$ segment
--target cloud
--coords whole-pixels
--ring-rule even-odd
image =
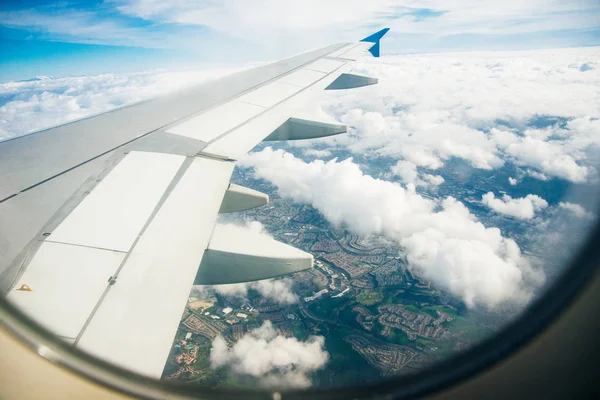
[[[578,131],[562,134],[563,128],[545,129],[540,136],[540,130],[526,130],[523,137],[510,132],[505,131],[501,133],[496,130],[492,130],[492,137],[499,138],[499,146],[504,150],[505,154],[514,160],[517,165],[521,165],[534,167],[543,174],[561,178],[574,182],[585,182],[595,173],[595,169],[590,166],[580,165],[580,161],[585,160],[585,154],[578,148],[572,145],[568,139],[550,140],[550,136],[578,135]],[[594,128],[598,133],[600,125]]]
[[[13,5],[0,12],[0,25],[54,41],[165,48],[204,49],[215,41],[219,46],[236,44],[236,52],[245,51],[239,43],[260,47],[261,52],[294,52],[338,42],[354,41],[384,26],[392,28],[386,44],[388,49],[425,48],[461,48],[465,46],[489,48],[491,39],[511,34],[513,46],[527,40],[540,47],[540,37],[546,38],[541,42],[553,45],[569,33],[573,35],[566,43],[581,42],[581,36],[589,35],[592,43],[597,42],[592,34],[597,27],[600,8],[595,0],[583,0],[567,4],[558,1],[532,0],[526,3],[516,0],[507,0],[500,7],[495,1],[441,0],[347,0],[341,8],[338,0],[264,0],[258,3],[243,0],[213,1],[180,0],[168,2],[156,0],[112,0],[103,3],[101,7],[87,6],[81,3],[64,2],[50,6],[38,5],[34,8],[23,8]]]
[[[490,309],[510,304],[523,304],[531,298],[534,287],[540,284],[543,279],[541,272],[533,270],[513,240],[503,237],[498,228],[487,228],[477,220],[462,203],[450,196],[438,202],[424,198],[413,190],[363,174],[359,167],[350,159],[339,161],[335,159],[327,162],[319,160],[307,163],[282,150],[265,149],[251,154],[238,162],[241,167],[253,167],[256,177],[265,179],[275,185],[281,195],[296,202],[310,204],[323,214],[326,219],[336,226],[342,226],[359,235],[381,234],[405,247],[410,268],[439,287],[461,298],[469,307],[482,306]]]
[[[510,185],[513,186],[514,186],[518,184],[518,180],[516,178],[510,177],[508,179]]]
[[[216,337],[213,342],[210,357],[211,367],[214,369],[226,367],[236,374],[257,377],[263,386],[277,388],[303,388],[311,385],[308,374],[323,367],[329,359],[329,355],[324,348],[325,338],[321,336],[312,336],[306,341],[300,341],[295,338],[288,338],[277,335],[270,321],[265,321],[262,326],[247,333],[230,348],[221,336]]]
[[[260,293],[264,298],[273,300],[281,304],[290,304],[297,303],[299,298],[292,290],[293,280],[287,277],[285,278],[270,279],[246,283],[209,286],[216,290],[216,292],[224,296],[247,298],[248,290],[253,289]]]
[[[332,155],[331,151],[327,150],[320,150],[311,148],[307,148],[303,150],[303,154],[309,156],[313,156],[317,158],[324,158],[329,157]]]
[[[420,177],[417,170],[417,166],[412,162],[404,160],[400,160],[395,165],[391,167],[392,174],[400,177],[404,184],[412,184],[416,186],[428,187],[431,186],[437,186],[443,183],[444,179],[440,175],[422,174]]]
[[[236,284],[212,285],[195,285],[192,291],[193,297],[206,298],[210,296],[212,290],[223,296],[247,300],[249,290],[256,290],[264,299],[272,300],[280,304],[293,304],[299,302],[299,297],[293,291],[293,280],[287,276],[283,278],[275,278],[252,282]]]
[[[575,203],[565,202],[561,202],[557,205],[562,209],[567,210],[577,217],[587,219],[591,219],[595,218],[594,213],[588,211],[580,205]]]
[[[102,7],[80,5],[76,6],[65,1],[61,4],[41,5],[31,8],[22,8],[8,7],[0,12],[0,26],[11,29],[12,36],[21,37],[26,40],[63,42],[87,44],[174,50],[181,49],[211,53],[217,48],[226,44],[233,44],[222,29],[220,34],[204,26],[198,25],[161,23],[149,24],[140,19],[133,19],[128,15],[124,15],[114,8],[110,7],[114,1],[104,2]],[[236,44],[247,44],[241,36]],[[218,46],[214,44],[218,39]]]
[[[356,153],[369,151],[381,156],[398,156],[419,166],[434,169],[442,168],[445,160],[455,157],[464,159],[477,168],[490,169],[501,167],[504,162],[498,157],[496,147],[487,140],[484,132],[454,123],[444,123],[445,114],[425,111],[419,115],[399,113],[384,109],[395,106],[393,98],[376,99],[372,102],[366,100],[374,98],[362,92],[359,106],[338,117],[341,121],[352,127],[349,138],[340,138],[338,142],[345,143],[350,150]],[[380,111],[364,111],[382,106]],[[352,107],[350,100],[344,105]],[[341,108],[344,104],[336,104]]]
[[[120,12],[149,20],[189,25],[208,26],[217,30],[226,29],[236,35],[246,34],[261,39],[265,32],[276,30],[289,35],[305,31],[307,36],[322,34],[336,35],[352,27],[376,26],[386,24],[399,33],[446,35],[454,35],[462,33],[522,33],[570,29],[589,29],[598,25],[595,15],[600,9],[593,1],[583,1],[567,5],[559,2],[550,2],[543,0],[533,0],[525,4],[516,0],[505,1],[500,6],[492,0],[474,2],[461,0],[448,1],[434,0],[408,1],[376,0],[366,2],[359,0],[347,0],[341,8],[338,1],[330,0],[307,0],[301,3],[294,1],[267,0],[251,5],[242,0],[223,2],[180,1],[167,3],[154,0],[125,0],[117,2]]]
[[[535,178],[557,178],[573,182],[590,182],[596,179],[597,173],[592,161],[600,149],[600,94],[595,88],[600,87],[600,67],[583,72],[568,65],[586,63],[596,66],[600,51],[598,47],[585,49],[540,50],[523,52],[463,53],[399,56],[385,56],[378,59],[366,58],[356,63],[355,73],[378,77],[380,84],[352,91],[329,92],[321,103],[324,110],[350,127],[348,135],[330,138],[327,142],[333,148],[346,149],[356,154],[400,158],[421,167],[438,170],[451,158],[463,159],[476,169],[491,170],[501,168],[507,162],[514,163]]]
[[[129,74],[106,74],[102,75],[60,78],[42,77],[26,81],[0,83],[0,140],[56,125],[75,119],[81,118],[185,88],[239,70],[240,68],[217,68],[197,71],[153,71]]]
[[[528,220],[533,218],[536,212],[546,208],[548,205],[547,201],[536,195],[530,194],[523,198],[511,198],[511,196],[505,194],[501,199],[495,197],[494,193],[488,192],[482,196],[482,203],[495,212],[523,220]]]

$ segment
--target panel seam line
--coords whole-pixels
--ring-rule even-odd
[[[94,308],[86,320],[75,340],[73,346],[77,345],[97,312],[108,293],[112,285],[128,260],[132,252],[142,236],[158,212],[179,182],[192,163],[194,158],[192,157],[186,157],[158,202],[144,225],[131,246],[114,274],[110,277],[109,282],[96,304]]]

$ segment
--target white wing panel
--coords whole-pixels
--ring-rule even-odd
[[[366,55],[368,50],[375,45],[375,43],[367,42],[362,42],[357,44],[353,47],[347,51],[346,51],[337,57],[353,60],[356,60]]]
[[[339,57],[339,56],[355,46],[356,46],[356,43],[352,43],[342,47],[342,48],[333,52],[328,55],[330,57]]]
[[[185,157],[167,154],[139,152],[130,152],[65,219],[51,234],[49,241],[73,244],[127,252],[184,160]]]
[[[116,271],[125,256],[123,253],[64,244],[44,242],[7,298],[27,315],[57,335],[66,338],[76,338],[107,285],[108,280]],[[26,284],[32,291],[17,290]]]
[[[248,103],[268,108],[271,107],[298,92],[301,88],[297,86],[275,81],[250,92],[235,100],[239,102]]]
[[[77,346],[121,366],[152,377],[160,377],[198,268],[216,222],[217,215],[233,169],[234,163],[200,158],[195,158],[192,163],[139,240],[124,265],[122,270],[78,342]]]
[[[302,106],[315,95],[315,92],[321,91],[337,78],[341,73],[345,72],[348,66],[343,66],[334,73],[328,75],[299,93],[265,112],[259,116],[236,129],[212,143],[203,150],[209,153],[215,154],[234,159],[238,159],[244,155],[287,120],[295,113],[298,108]]]
[[[262,112],[265,108],[257,105],[237,102],[230,102],[219,106],[173,127],[169,128],[166,132],[185,136],[206,142],[208,142],[249,119]]]
[[[346,63],[343,61],[328,59],[320,59],[310,64],[305,67],[306,69],[318,71],[328,73],[332,72]]]
[[[280,82],[294,85],[302,87],[308,86],[327,75],[326,73],[307,69],[300,69],[280,79]]]

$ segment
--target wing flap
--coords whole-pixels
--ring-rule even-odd
[[[359,75],[345,73],[341,75],[324,90],[340,90],[349,89],[378,84],[378,79]]]
[[[108,287],[104,297],[76,342],[76,346],[108,361],[151,377],[160,377],[200,262],[207,247],[216,221],[217,215],[233,169],[233,163],[201,158],[195,158],[189,161],[189,166],[166,200],[132,249],[122,268],[114,277],[114,283]]]
[[[7,298],[28,316],[41,324],[56,335],[66,339],[76,338],[106,287],[109,277],[114,274],[125,257],[125,253],[64,244],[45,242],[36,253],[25,272],[18,280],[14,290],[10,291]],[[30,290],[18,290],[25,287]]]
[[[340,124],[334,124],[325,122],[315,121],[298,118],[290,118],[263,140],[266,141],[291,140],[300,140],[324,137],[345,133],[347,129],[346,125]]]
[[[220,214],[225,213],[238,212],[258,207],[268,203],[269,201],[269,196],[261,192],[248,188],[234,184],[230,184],[225,194],[221,205],[219,211]]]
[[[266,234],[249,230],[238,226],[217,224],[210,242],[197,273],[194,284],[201,285],[227,284],[254,281],[276,277],[312,268],[313,264],[313,256],[310,254],[275,240]]]

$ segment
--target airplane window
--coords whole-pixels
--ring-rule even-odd
[[[112,11],[82,10],[69,6],[1,6],[0,21],[7,59],[0,62],[0,240],[1,313],[4,326],[43,356],[94,380],[132,394],[158,397],[173,391],[183,396],[261,395],[324,396],[364,395],[378,391],[408,395],[427,392],[495,362],[538,333],[570,300],[590,276],[590,252],[597,246],[600,127],[600,42],[588,31],[598,28],[598,7],[584,2],[570,10],[580,21],[560,43],[528,19],[534,8],[501,18],[494,9],[481,5],[477,26],[467,29],[453,17],[471,18],[464,8],[431,7],[350,5],[349,16],[339,16],[337,1],[295,9],[284,30],[271,16],[290,11],[271,1],[268,9],[215,4],[214,8],[157,5],[148,1],[120,1],[108,4]],[[214,44],[202,50],[224,66],[208,63],[183,37],[201,37]],[[98,29],[61,31],[39,20],[65,21]],[[555,33],[566,28],[554,20],[561,7],[539,17]],[[108,36],[98,27],[110,22],[116,33]],[[179,39],[177,51],[165,50]],[[278,42],[271,32],[284,32]]]

